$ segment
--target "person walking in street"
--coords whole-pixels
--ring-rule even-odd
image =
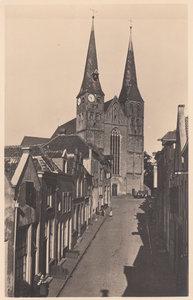
[[[112,207],[110,210],[109,216],[112,217]]]

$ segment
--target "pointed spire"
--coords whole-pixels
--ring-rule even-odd
[[[103,96],[104,94],[101,88],[100,82],[99,79],[98,66],[97,59],[96,46],[95,42],[94,25],[94,14],[92,17],[92,23],[90,37],[88,49],[86,62],[83,80],[80,91],[77,97],[77,98],[81,96],[83,94],[87,92],[89,93],[101,95]]]
[[[120,102],[125,102],[126,100],[143,101],[143,100],[138,89],[137,82],[136,72],[135,65],[134,55],[132,37],[132,26],[130,23],[130,37],[129,42],[128,51],[125,68],[123,82],[121,92],[119,98]]]

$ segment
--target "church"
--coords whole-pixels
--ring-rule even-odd
[[[53,138],[59,134],[76,134],[82,138],[85,142],[97,148],[105,155],[111,155],[112,161],[112,168],[111,187],[113,196],[130,194],[144,189],[144,184],[143,182],[144,176],[144,102],[138,88],[135,64],[132,37],[132,26],[130,26],[130,36],[125,68],[124,73],[122,86],[119,98],[115,97],[108,101],[104,101],[104,93],[100,82],[97,58],[94,27],[94,15],[93,17],[85,68],[82,84],[76,100],[76,118],[58,127],[51,138]]]

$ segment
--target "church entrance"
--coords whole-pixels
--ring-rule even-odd
[[[112,187],[112,196],[117,196],[117,184],[113,184]]]

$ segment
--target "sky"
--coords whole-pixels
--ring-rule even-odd
[[[178,4],[121,4],[79,5],[75,5],[35,5],[31,6],[13,5],[6,7],[5,22],[5,145],[11,145],[20,144],[24,136],[50,137],[58,126],[74,118],[76,114],[76,97],[80,89],[83,77],[91,26],[91,8],[95,8],[95,33],[100,81],[106,101],[120,95],[129,39],[129,31],[130,19],[132,19],[133,29],[132,33],[138,86],[145,104],[144,127],[144,150],[150,154],[161,149],[161,142],[156,140],[163,137],[165,133],[176,128],[177,114],[177,106],[184,103],[186,107],[186,114],[188,114],[187,105],[188,62],[187,9],[186,5]]]

